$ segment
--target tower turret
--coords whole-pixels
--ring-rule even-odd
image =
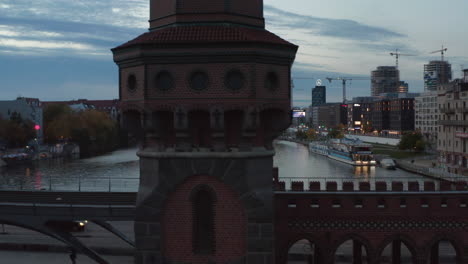
[[[137,247],[136,263],[272,263],[273,244],[273,199],[272,182],[274,153],[272,142],[291,122],[291,100],[290,71],[298,47],[265,30],[263,26],[263,1],[231,0],[151,0],[150,31],[114,49],[114,59],[119,67],[119,86],[122,116],[122,126],[128,130],[130,137],[141,140],[140,159],[140,182],[135,223],[135,236]]]

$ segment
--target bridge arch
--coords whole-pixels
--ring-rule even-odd
[[[97,253],[86,246],[80,241],[72,235],[66,232],[60,231],[47,226],[47,222],[43,221],[25,220],[11,220],[0,218],[0,223],[3,224],[19,227],[39,233],[60,241],[72,249],[76,251],[86,255],[95,261],[100,264],[107,264],[109,263],[100,256]]]
[[[288,241],[288,245],[285,250],[286,250],[285,259],[285,263],[294,263],[309,264],[313,264],[320,263],[320,256],[322,253],[319,245],[320,245],[319,241],[311,236],[302,235]]]
[[[331,253],[333,262],[336,262],[335,258],[337,253],[339,249],[343,246],[349,241],[353,242],[352,243],[351,255],[353,259],[353,263],[372,263],[375,254],[375,250],[369,240],[359,235],[355,234],[348,234],[341,237],[334,242]],[[363,248],[365,253],[365,259],[362,253]],[[365,262],[362,261],[364,258]]]
[[[386,249],[389,249],[391,251],[389,253],[391,258],[401,258],[401,250],[406,248],[411,255],[411,259],[413,263],[418,263],[418,257],[422,255],[420,251],[417,246],[416,242],[408,236],[403,234],[395,234],[397,235],[390,236],[383,240],[376,252],[378,252],[377,263],[393,263],[391,262],[386,262],[384,254],[387,254]]]
[[[463,238],[460,238],[453,236],[445,234],[439,234],[434,237],[427,245],[428,245],[425,250],[425,254],[426,258],[429,262],[427,263],[440,263],[440,243],[445,242],[449,244],[455,253],[455,262],[451,261],[454,259],[451,259],[449,263],[455,263],[459,264],[463,263],[464,254],[463,253]]]

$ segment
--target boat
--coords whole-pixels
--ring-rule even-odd
[[[380,166],[383,168],[390,170],[394,170],[396,169],[396,165],[394,161],[391,159],[385,158],[387,159],[382,159],[380,162]]]
[[[325,156],[332,159],[355,166],[375,166],[376,162],[373,156],[372,151],[372,145],[364,143],[359,140],[345,138],[343,139],[332,139],[328,141],[314,142],[309,143],[309,150],[314,153]]]
[[[316,141],[318,142],[310,142],[309,145],[309,150],[314,153],[325,156],[328,156],[328,145],[324,144],[326,142],[320,141]]]
[[[15,153],[13,154],[7,154],[0,157],[0,159],[8,165],[10,165],[24,162],[28,162],[32,160],[32,156],[26,153]]]

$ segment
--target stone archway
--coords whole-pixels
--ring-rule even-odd
[[[433,242],[428,245],[428,252],[425,253],[428,257],[428,264],[443,264],[462,263],[463,259],[463,249],[459,247],[461,243],[457,243],[456,240],[444,237],[437,237]]]
[[[417,257],[418,255],[416,249],[415,243],[408,239],[399,236],[395,236],[386,240],[383,245],[379,251],[379,263],[384,264],[408,264],[417,263]]]
[[[355,235],[348,235],[340,239],[339,239],[335,246],[333,251],[333,255],[334,263],[346,263],[363,264],[372,263],[372,257],[373,251],[369,242],[365,239],[359,236]]]
[[[319,254],[318,245],[312,242],[307,239],[300,239],[294,243],[288,248],[287,257],[287,264],[319,264]]]

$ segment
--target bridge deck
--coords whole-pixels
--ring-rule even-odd
[[[137,192],[55,192],[33,191],[0,191],[0,202],[5,203],[24,203],[47,204],[51,204],[92,205],[135,205]]]

